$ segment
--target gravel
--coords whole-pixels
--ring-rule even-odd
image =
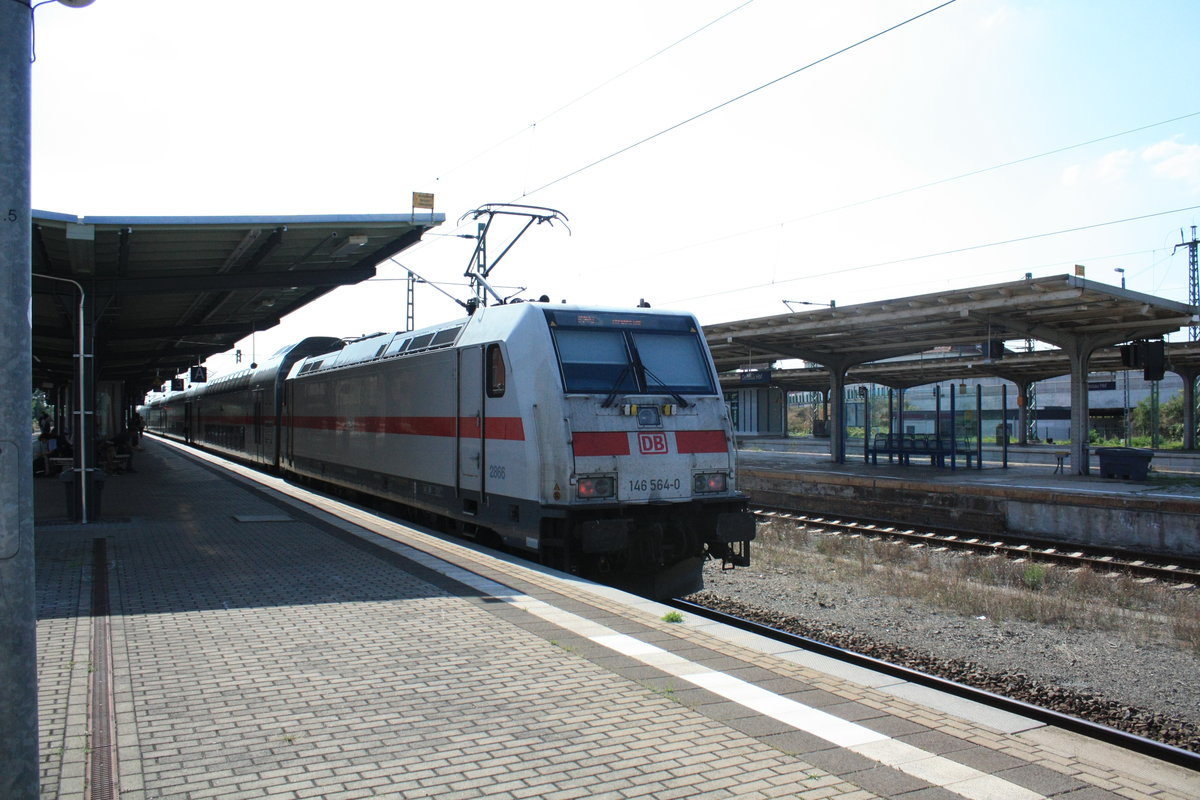
[[[706,590],[687,599],[835,645],[1067,713],[1200,753],[1200,653],[1169,642],[1151,640],[1145,616],[1126,613],[1118,629],[1088,630],[957,615],[910,598],[887,595],[857,579],[837,575],[824,557],[814,553],[809,557],[767,560],[756,554],[757,565],[725,572],[713,561],[705,569]]]

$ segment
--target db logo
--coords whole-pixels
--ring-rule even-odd
[[[668,448],[667,437],[665,433],[658,432],[656,433],[638,433],[638,439],[639,449],[641,454],[664,454],[668,453]]]

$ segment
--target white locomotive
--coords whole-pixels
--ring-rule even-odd
[[[607,309],[539,303],[515,303],[481,308],[467,318],[423,330],[366,337],[345,344],[335,339],[311,338],[279,352],[262,365],[150,401],[144,414],[148,430],[303,477],[392,500],[446,520],[459,532],[530,554],[549,565],[611,582],[657,597],[678,596],[702,588],[701,563],[706,556],[746,565],[755,525],[735,484],[735,457],[731,428],[712,360],[694,316],[683,312]]]

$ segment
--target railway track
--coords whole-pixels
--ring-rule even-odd
[[[878,672],[1023,716],[1194,770],[1200,770],[1200,753],[1178,747],[1087,720],[1056,710],[1019,700],[855,652],[686,600],[674,599],[667,604],[681,611],[716,621],[781,642]]]
[[[779,508],[755,506],[751,509],[759,520],[780,520],[802,525],[816,527],[843,535],[853,535],[908,542],[911,546],[962,550],[1014,559],[1022,559],[1064,565],[1070,568],[1089,568],[1100,574],[1129,575],[1143,581],[1159,581],[1177,590],[1191,590],[1200,586],[1200,564],[1184,562],[1163,563],[1112,552],[1090,552],[1051,543],[1020,539],[1006,540],[948,531],[925,530],[846,518],[834,518]]]

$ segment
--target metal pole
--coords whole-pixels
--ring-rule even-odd
[[[958,431],[958,426],[956,406],[956,388],[954,383],[951,383],[949,393],[949,406],[950,428],[949,438],[950,448],[950,467],[951,471],[956,471],[956,439]],[[939,444],[941,440],[939,435]]]
[[[934,397],[934,434],[939,440],[941,435],[941,403],[940,384],[935,384],[933,391]]]
[[[870,447],[871,418],[870,413],[870,400],[869,389],[865,386],[860,386],[859,390],[863,403],[864,430],[863,447],[864,463],[869,463]]]
[[[888,423],[887,440],[889,444],[898,440],[895,436],[898,427],[901,432],[903,429],[903,389],[899,389],[899,397],[897,401],[895,398],[895,389],[889,387],[888,396]],[[895,402],[899,402],[899,420],[897,421],[893,416],[896,412],[897,407]],[[889,446],[889,463],[892,459]]]
[[[1128,369],[1123,370],[1123,416],[1124,438],[1124,447],[1131,447],[1130,409],[1129,380]],[[1122,290],[1126,289],[1125,268],[1115,268],[1115,272],[1119,273]]]
[[[1160,430],[1160,422],[1159,415],[1160,411],[1159,392],[1159,381],[1151,381],[1151,445],[1152,449],[1158,449],[1161,443]]]
[[[78,334],[77,371],[77,408],[75,414],[77,418],[72,432],[75,440],[74,444],[78,462],[77,474],[79,479],[78,492],[80,503],[80,522],[84,524],[88,523],[88,498],[90,479],[87,458],[88,447],[82,447],[85,415],[87,411],[86,401],[87,397],[86,367],[85,306],[86,295],[82,284],[70,279],[35,273],[36,277],[70,283],[79,291],[79,299],[77,316]]]
[[[1009,445],[1008,418],[1007,393],[1007,384],[1001,384],[1002,424],[1003,437],[1002,458],[1002,469],[1008,469],[1008,451]]]
[[[1125,369],[1122,374],[1123,376],[1123,399],[1124,445],[1131,448],[1131,424],[1130,403],[1129,380],[1129,370]]]
[[[30,184],[31,162],[31,8],[26,0],[0,3],[0,237],[0,477],[0,671],[0,796],[17,800],[33,800],[39,796],[36,643],[36,612],[34,582],[31,389],[32,377],[30,310],[31,288],[30,261],[32,242]]]
[[[976,428],[975,432],[976,444],[976,469],[982,470],[983,452],[982,438],[983,434],[983,421],[982,406],[983,388],[982,384],[976,384]],[[1006,424],[1006,419],[1002,421]]]

